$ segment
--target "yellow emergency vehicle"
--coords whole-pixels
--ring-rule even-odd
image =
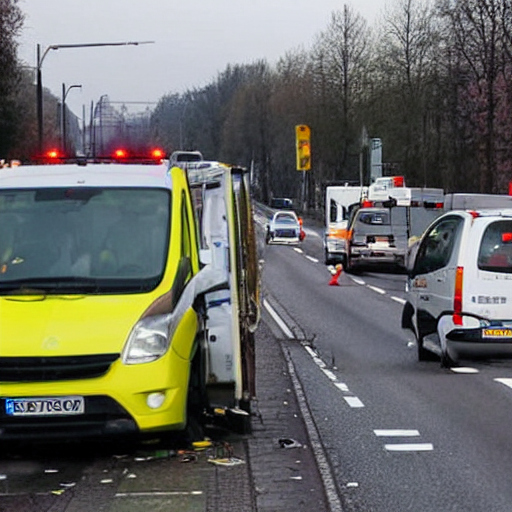
[[[0,441],[11,439],[89,437],[124,434],[147,434],[184,429],[192,412],[221,412],[247,418],[254,393],[254,332],[258,317],[257,272],[247,174],[244,170],[210,162],[191,192],[188,172],[165,161],[156,164],[79,162],[56,165],[25,165],[0,171]],[[200,216],[205,207],[214,209],[215,215]]]

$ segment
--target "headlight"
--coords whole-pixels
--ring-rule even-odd
[[[166,353],[170,345],[170,335],[169,330],[171,319],[171,315],[164,315],[145,318],[138,322],[131,331],[123,351],[122,360],[124,364],[137,364],[155,361]]]

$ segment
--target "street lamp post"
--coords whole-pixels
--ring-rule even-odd
[[[42,155],[43,149],[43,97],[42,74],[41,70],[44,59],[50,50],[54,50],[74,48],[84,48],[110,46],[120,46],[148,44],[154,43],[154,41],[131,41],[127,42],[99,43],[71,44],[49,45],[41,56],[41,48],[40,44],[37,44],[37,59],[36,74],[37,80],[36,95],[38,126],[38,137],[39,151]]]
[[[62,136],[61,145],[61,150],[63,155],[66,155],[67,138],[66,135],[66,99],[67,95],[71,89],[76,88],[82,88],[82,85],[77,84],[69,86],[66,90],[65,83],[62,83],[62,93],[61,116],[61,138]]]

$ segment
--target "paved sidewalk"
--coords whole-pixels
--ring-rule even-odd
[[[262,321],[256,335],[256,385],[259,411],[261,415],[261,421],[253,417],[253,433],[248,440],[248,454],[251,477],[258,512],[292,512],[306,511],[327,512],[328,508],[322,483],[300,411],[280,343],[274,336],[266,324]],[[282,448],[279,439],[290,439],[300,443],[300,447]]]

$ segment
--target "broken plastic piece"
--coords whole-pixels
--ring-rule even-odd
[[[214,458],[208,459],[208,463],[209,462],[216,465],[225,466],[234,466],[242,464],[246,463],[245,462],[245,461],[237,457],[229,457],[227,458]]]
[[[278,441],[281,448],[297,448],[302,446],[301,443],[297,442],[296,440],[292,439],[283,438]]]

